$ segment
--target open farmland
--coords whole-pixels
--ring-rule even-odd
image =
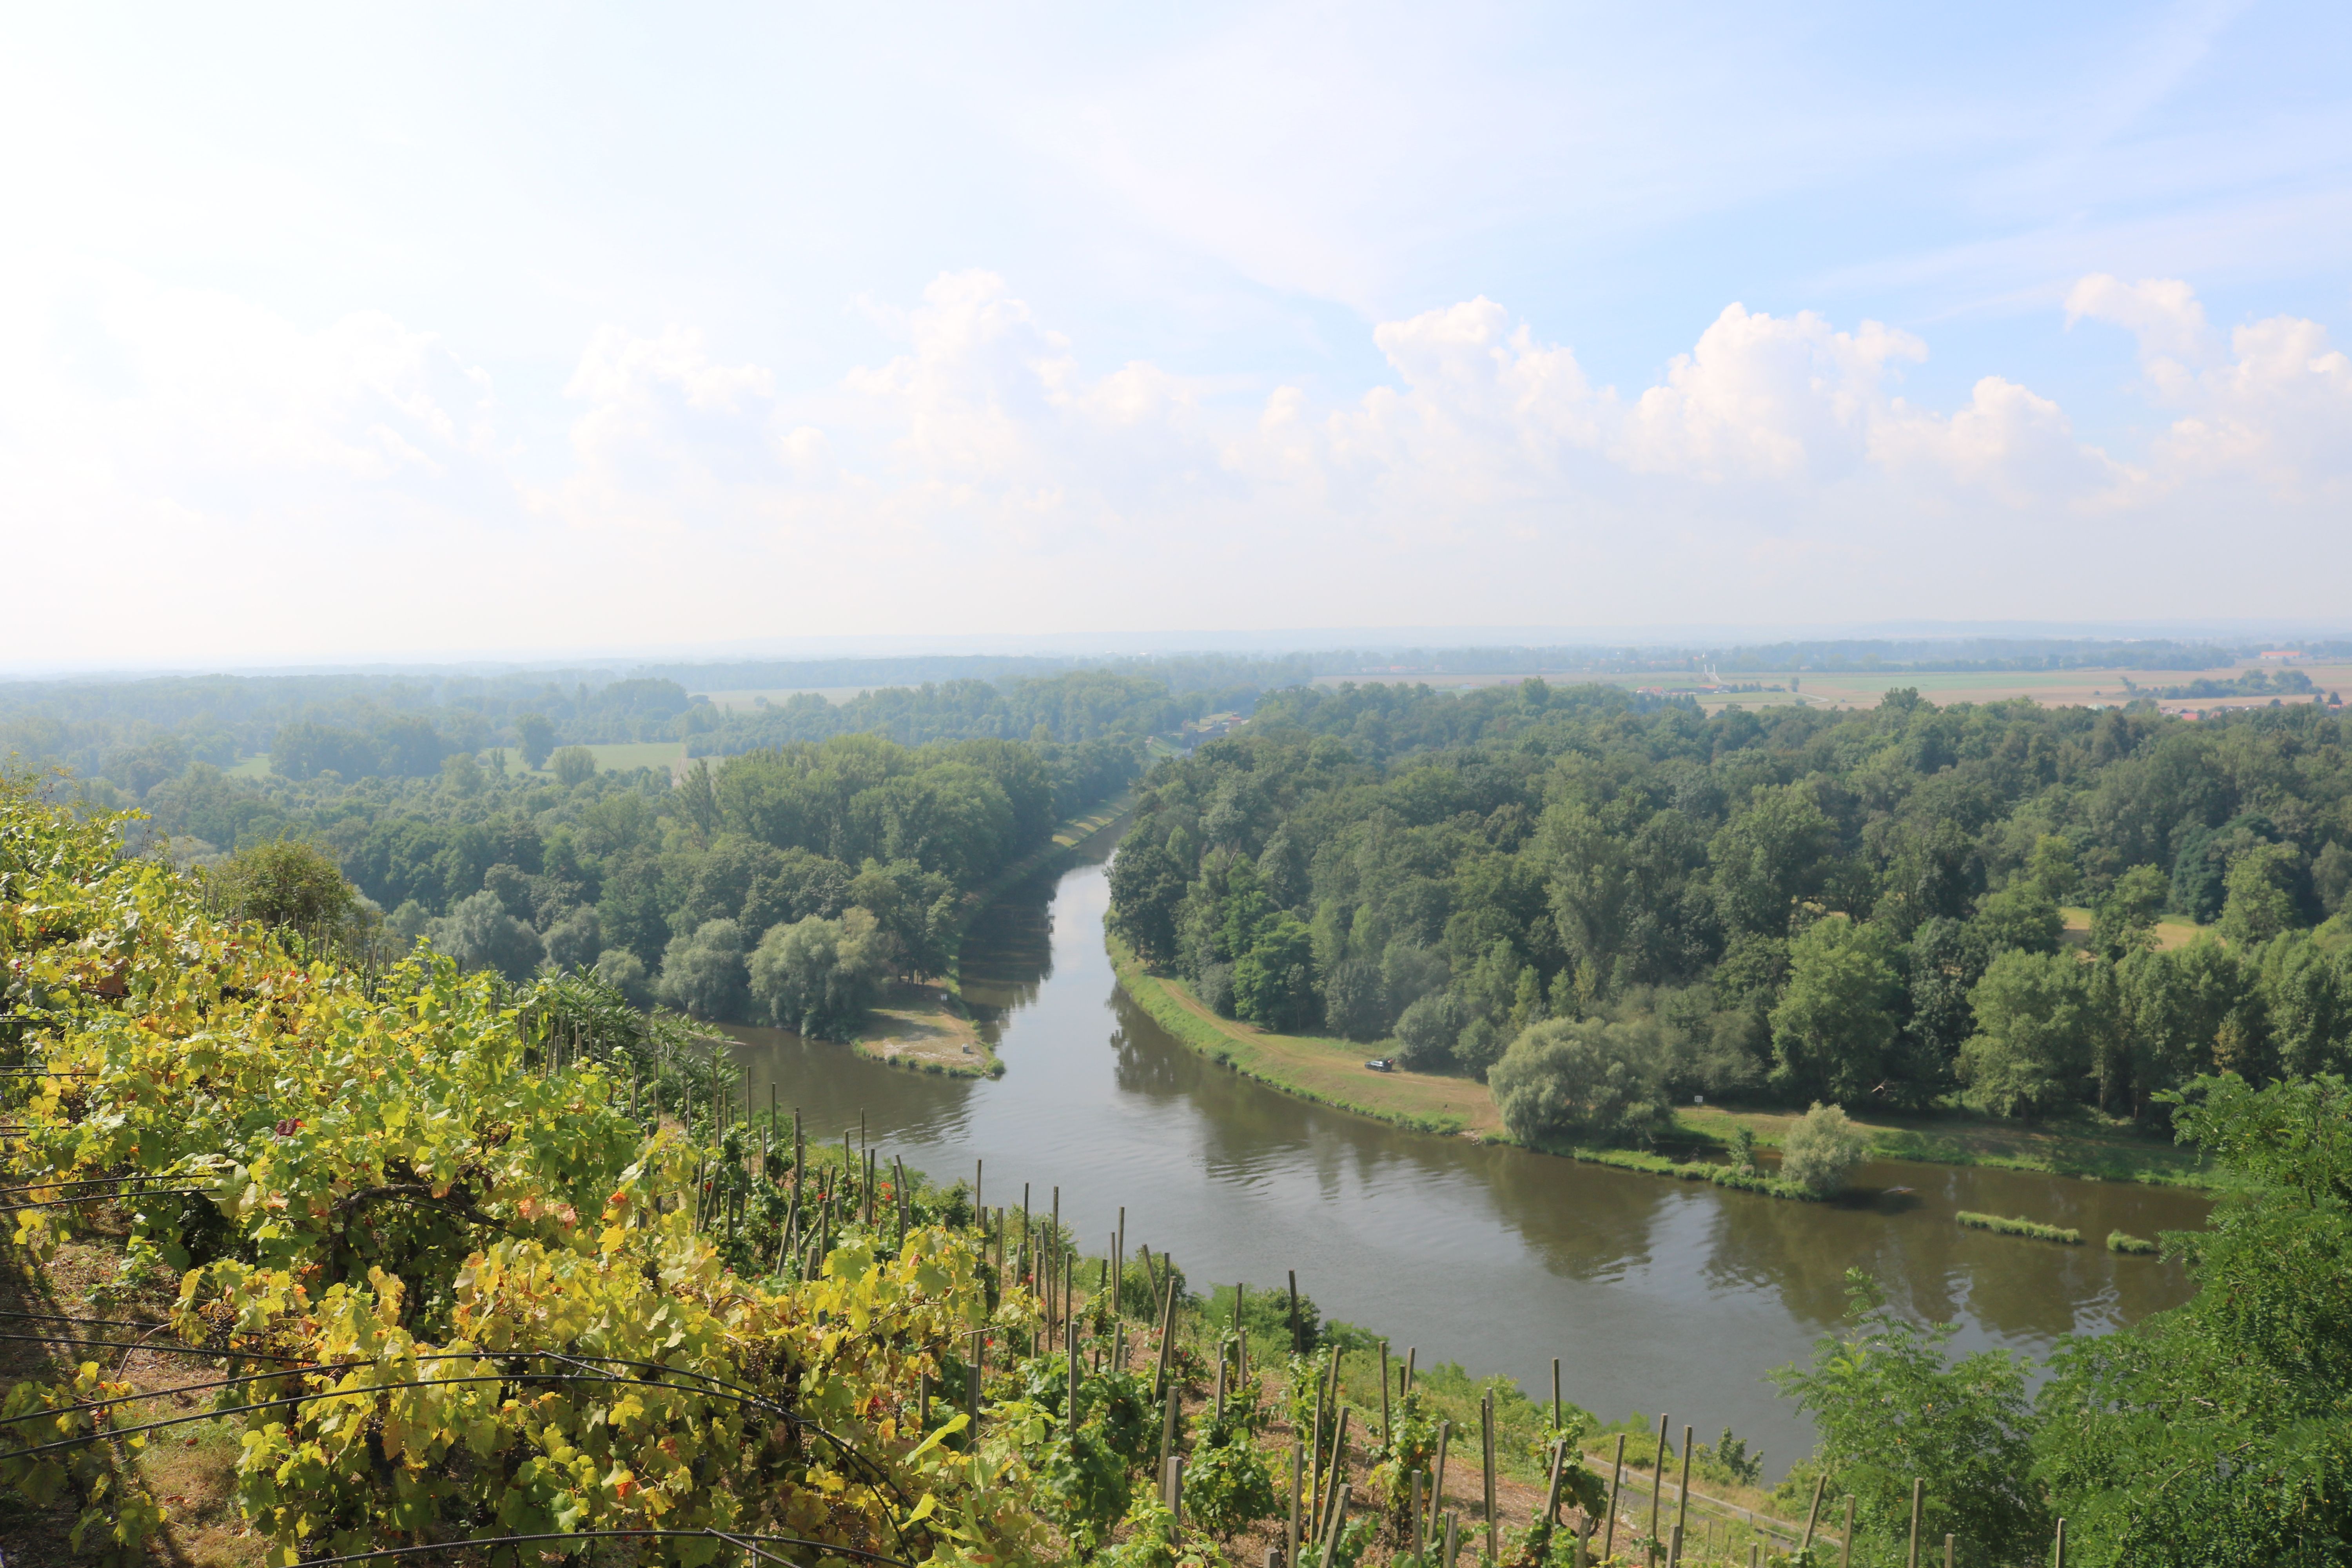
[[[1748,692],[1708,691],[1704,678],[1689,671],[1595,675],[1549,671],[1538,677],[1554,685],[1593,683],[1693,695],[1709,713],[1735,703],[1748,709],[1797,705],[1838,709],[1873,707],[1890,690],[1911,687],[1937,705],[1991,702],[2023,698],[2047,707],[2118,705],[2152,691],[2202,680],[2233,681],[2249,669],[2300,668],[2323,693],[2352,690],[2352,663],[2303,664],[2284,667],[2250,661],[2224,668],[2190,671],[2094,668],[2036,671],[1904,671],[1820,670],[1726,673],[1726,684],[1782,689]],[[1317,686],[1398,682],[1460,690],[1518,683],[1530,674],[1374,673],[1316,678]],[[2158,700],[2165,711],[2269,706],[2273,697]],[[2126,689],[2126,678],[2140,689],[2137,694]]]

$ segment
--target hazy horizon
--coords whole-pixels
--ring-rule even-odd
[[[1931,623],[2339,627],[2352,581],[2352,363],[2332,335],[2352,326],[2352,16],[2328,7],[2206,3],[1895,14],[1870,7],[1476,10],[1223,6],[1163,16],[1027,7],[895,13],[261,8],[226,16],[16,11],[0,63],[16,242],[0,260],[0,493],[22,593],[0,637],[0,671],[600,657],[862,639],[940,648],[1443,631],[1449,639]]]

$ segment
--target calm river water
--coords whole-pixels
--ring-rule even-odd
[[[1548,1397],[1550,1358],[1559,1356],[1568,1397],[1612,1419],[1634,1409],[1761,1443],[1775,1476],[1811,1446],[1809,1426],[1763,1380],[1839,1322],[1845,1269],[1864,1268],[1911,1314],[1959,1323],[1957,1345],[2043,1352],[2061,1332],[2109,1329],[2183,1300],[2188,1285],[2176,1265],[2109,1254],[2100,1244],[2112,1227],[2144,1237],[2200,1224],[2207,1204],[2179,1191],[1957,1167],[1885,1163],[1861,1169],[1857,1194],[1834,1205],[1801,1205],[1396,1129],[1294,1100],[1209,1063],[1170,1037],[1118,991],[1101,940],[1108,886],[1101,865],[1084,865],[1003,900],[983,916],[963,946],[964,989],[996,1035],[1005,1076],[978,1083],[896,1070],[777,1030],[734,1030],[759,1101],[769,1085],[806,1113],[810,1137],[836,1137],[863,1113],[875,1142],[940,1181],[965,1177],[983,1160],[987,1202],[1018,1205],[1024,1182],[1040,1209],[1058,1184],[1064,1216],[1099,1255],[1124,1204],[1129,1241],[1172,1252],[1197,1289],[1216,1279],[1275,1286],[1292,1269],[1327,1315],[1362,1324],[1433,1361],[1511,1374],[1531,1394]],[[2088,1245],[2074,1248],[1960,1230],[1951,1215],[1966,1208],[2080,1227]]]

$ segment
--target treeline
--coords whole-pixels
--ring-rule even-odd
[[[2168,700],[2231,698],[2252,696],[2311,696],[2317,690],[2307,671],[2290,668],[2273,671],[2258,668],[2247,669],[2232,679],[2200,679],[2191,682],[2153,689],[2139,687],[2126,677],[2123,684],[2127,693]]]
[[[1013,679],[996,684],[976,679],[868,690],[837,705],[811,691],[773,702],[762,698],[751,710],[730,712],[688,743],[694,755],[719,755],[856,733],[878,733],[908,745],[964,738],[1091,740],[1108,737],[1135,739],[1179,731],[1186,722],[1215,711],[1250,711],[1260,695],[1255,686],[1198,688],[1180,695],[1162,676],[1082,670],[1045,677]]]
[[[1999,1115],[2051,1113],[2076,1104],[2161,1118],[2160,1092],[2217,1068],[2261,1079],[2352,1067],[2352,921],[2337,918],[2352,888],[2352,784],[2342,719],[2305,704],[2194,726],[2140,710],[2044,710],[2025,702],[1937,708],[1901,690],[1867,713],[1642,709],[1621,691],[1528,683],[1456,697],[1401,686],[1276,693],[1244,735],[1160,764],[1112,871],[1112,929],[1148,960],[1181,973],[1219,1011],[1274,1027],[1388,1041],[1409,1066],[1485,1076],[1523,1037],[1546,1071],[1513,1074],[1507,1120],[1527,1136],[1640,1136],[1691,1093],[1763,1102],[1924,1107],[1952,1099]],[[2184,946],[2158,943],[2165,915],[2213,922]],[[2089,931],[2068,934],[2061,905],[2092,909]]]
[[[202,763],[151,787],[138,802],[178,863],[200,867],[287,838],[318,846],[350,880],[398,950],[424,936],[467,965],[521,978],[545,966],[593,968],[640,1003],[658,998],[702,1018],[772,1020],[829,1031],[846,1023],[887,974],[936,973],[954,929],[957,900],[1048,840],[1054,825],[1118,794],[1140,773],[1140,748],[1131,742],[952,742],[908,749],[880,736],[849,735],[701,763],[675,787],[667,771],[604,772],[569,781],[505,773],[454,753],[435,777],[245,781]],[[772,931],[802,926],[792,966],[760,965],[761,944]],[[118,805],[84,790],[85,805]]]
[[[0,759],[29,769],[62,768],[87,781],[103,779],[135,803],[153,786],[199,763],[223,769],[260,755],[285,779],[431,778],[448,758],[503,750],[535,770],[563,746],[692,740],[695,755],[720,755],[846,733],[878,732],[908,745],[971,738],[1076,741],[1174,733],[1202,713],[1250,710],[1261,691],[1309,678],[1303,658],[1252,659],[1202,657],[1123,661],[1115,668],[1059,668],[1055,660],[866,660],[774,666],[672,667],[618,677],[612,670],[187,678],[0,683]],[[811,692],[750,711],[727,712],[700,694],[765,676],[777,687],[877,685],[839,707]],[[967,667],[990,672],[934,681],[931,672]]]

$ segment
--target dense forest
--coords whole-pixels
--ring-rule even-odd
[[[1486,1077],[1522,1041],[1545,1072],[1503,1071],[1505,1120],[1524,1137],[1642,1137],[1694,1093],[1747,1102],[1919,1108],[1954,1100],[1997,1116],[2050,1115],[2080,1106],[2161,1120],[2167,1091],[2214,1069],[2261,1080],[2352,1067],[2352,780],[2341,708],[2309,700],[2193,724],[2131,710],[2042,709],[2026,701],[1937,707],[1901,690],[1867,713],[1641,707],[1613,689],[1529,682],[1456,697],[1419,687],[1376,685],[1270,693],[1245,733],[1159,764],[1112,872],[1113,931],[1149,961],[1181,974],[1219,1011],[1275,1028],[1389,1041],[1407,1066]],[[2063,908],[2088,909],[2087,930],[2068,931]]]
[[[147,789],[136,834],[192,868],[291,838],[330,855],[394,950],[425,937],[465,964],[522,979],[543,966],[592,969],[636,1002],[661,1000],[700,1018],[776,1021],[828,1032],[854,1017],[856,998],[889,973],[936,973],[960,921],[958,900],[1047,841],[1055,824],[1120,792],[1140,769],[1132,742],[957,741],[908,749],[880,736],[847,736],[698,763],[676,784],[667,772],[641,769],[547,778],[505,773],[454,752],[431,781],[373,777],[347,784],[326,775],[297,783],[232,780],[202,763]],[[845,979],[820,1005],[825,986],[790,987],[760,954],[772,931],[775,952],[797,942],[802,967],[838,962]]]

